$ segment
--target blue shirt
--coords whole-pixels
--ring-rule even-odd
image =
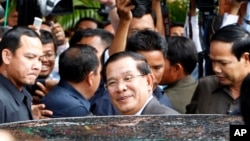
[[[53,111],[53,118],[64,117],[70,117],[85,116],[90,114],[90,102],[84,98],[84,96],[80,93],[67,82],[62,80],[61,80],[58,85],[57,85],[43,98],[41,102],[45,104],[46,105],[46,109]]]

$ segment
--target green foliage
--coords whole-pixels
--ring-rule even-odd
[[[89,7],[91,9],[75,9],[73,13],[69,15],[58,16],[57,20],[60,24],[61,23],[64,29],[68,29],[74,27],[75,23],[82,17],[91,17],[99,21],[102,21],[103,17],[98,14],[98,10],[92,8],[100,8],[100,3],[97,1],[99,0],[73,0],[74,4],[74,6],[78,6],[77,5]],[[171,21],[179,22],[183,22],[184,23],[185,21],[187,9],[188,4],[189,0],[177,0],[170,2],[168,1],[170,0],[166,0],[170,14]]]
[[[101,6],[98,0],[73,0],[73,5],[76,6],[84,6],[89,8],[81,9],[74,9],[73,13],[65,15],[59,16],[57,16],[57,22],[59,22],[62,26],[65,29],[69,29],[73,28],[76,23],[80,18],[85,17],[90,17],[95,19],[99,21],[102,21],[103,17],[102,16],[98,14],[98,8],[99,10]],[[180,22],[185,22],[187,8],[189,0],[165,0],[167,1],[168,9],[170,13],[170,15],[171,21]],[[15,9],[16,5],[16,0],[12,0],[10,4],[9,12]]]
[[[90,0],[73,0],[73,5],[76,6],[83,6],[87,8],[77,9],[75,7],[73,13],[65,15],[59,16],[57,18],[57,22],[59,22],[62,26],[65,29],[69,29],[73,28],[78,20],[83,17],[90,17],[95,19],[101,22],[102,18],[98,13],[98,9],[100,8],[100,3],[98,1]]]
[[[185,22],[186,14],[188,6],[189,1],[187,0],[176,0],[172,2],[171,2],[166,3],[168,4],[169,14],[170,12],[170,17],[171,21],[177,22],[181,22],[183,23]]]

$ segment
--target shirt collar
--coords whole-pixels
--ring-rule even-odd
[[[24,95],[25,95],[30,99],[31,96],[24,92],[24,90],[20,91],[13,85],[13,83],[1,74],[0,75],[0,81],[2,85],[3,85],[6,90],[7,91],[8,91],[11,96],[12,94],[12,96],[19,105],[21,105],[23,103]]]
[[[148,99],[144,105],[135,115],[141,115],[142,112],[145,107],[153,97],[153,95],[151,95]]]

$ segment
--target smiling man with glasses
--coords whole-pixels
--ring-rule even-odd
[[[120,114],[125,115],[140,115],[161,114],[179,114],[172,109],[160,104],[152,95],[153,91],[153,81],[154,77],[151,73],[150,67],[144,57],[139,54],[132,52],[121,52],[115,54],[111,56],[105,64],[103,70],[103,74],[105,83],[111,98],[112,103],[117,110],[118,110]]]

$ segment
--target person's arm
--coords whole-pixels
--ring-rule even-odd
[[[248,2],[247,5],[246,13],[243,20],[242,25],[249,33],[250,31],[250,2]]]
[[[119,20],[120,20],[118,15],[117,12],[117,8],[116,7],[112,7],[109,11],[109,16],[108,16],[112,26],[113,26],[113,27],[115,31],[115,34],[118,27]]]
[[[190,16],[191,20],[190,18],[191,25],[192,39],[194,42],[196,46],[197,51],[198,53],[202,51],[201,43],[200,38],[200,33],[198,21],[198,15],[196,9],[196,5],[195,0],[190,0]]]
[[[152,0],[152,9],[155,13],[156,17],[156,27],[157,31],[163,35],[164,37],[165,35],[164,28],[163,19],[161,7],[161,0]]]
[[[238,14],[239,10],[241,7],[241,5],[245,2],[241,1],[241,2],[236,0],[232,0],[230,4],[230,8],[229,13],[225,13],[223,16],[223,20],[222,23],[221,28],[227,25],[237,23],[239,18]]]
[[[114,30],[116,31],[118,26],[119,20],[120,20],[118,15],[117,12],[116,4],[116,0],[99,0],[99,2],[103,4],[108,7],[109,7],[109,12],[107,13],[109,13],[108,17],[110,21],[112,26],[113,26]]]
[[[122,1],[116,0],[116,4],[118,12],[120,17],[120,22],[119,20],[118,26],[116,31],[115,36],[111,45],[109,49],[109,54],[110,56],[115,53],[120,52],[125,50],[126,45],[126,41],[128,33],[129,26],[132,19],[132,14],[131,10],[135,7],[134,6],[133,4],[132,6],[130,0],[126,0]]]
[[[51,27],[51,31],[55,38],[57,42],[58,47],[57,48],[57,53],[58,57],[64,50],[66,50],[69,46],[68,40],[67,40],[65,35],[64,30],[60,24],[58,23],[54,23],[56,24],[52,24]]]

